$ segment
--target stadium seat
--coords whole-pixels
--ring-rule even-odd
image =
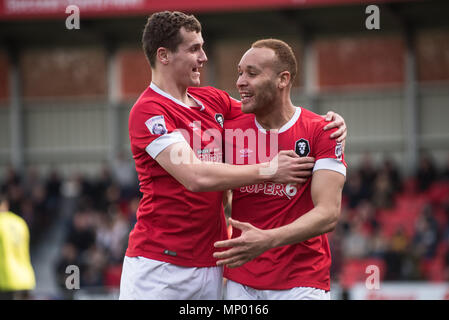
[[[420,265],[421,271],[425,279],[432,282],[441,282],[445,281],[446,276],[445,273],[445,265],[444,260],[438,257],[435,257],[437,258],[422,261]]]
[[[431,203],[434,204],[438,204],[436,205],[442,204],[446,201],[449,200],[449,183],[445,181],[441,181],[443,182],[437,182],[432,185],[429,189],[427,193],[428,198]]]
[[[438,246],[436,253],[434,258],[421,261],[420,265],[420,269],[422,273],[426,280],[434,282],[442,282],[446,280],[445,267],[446,269],[445,260],[445,256],[448,249],[449,251],[449,246],[447,242],[441,242]]]

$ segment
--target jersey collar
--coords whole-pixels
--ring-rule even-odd
[[[296,107],[295,113],[294,114],[290,120],[281,127],[278,131],[278,133],[281,133],[286,131],[290,128],[296,123],[300,116],[301,112],[301,107]],[[267,131],[266,129],[262,127],[263,126],[259,124],[256,118],[254,118],[255,124],[259,130],[260,131],[263,133],[266,133]]]
[[[190,94],[187,91],[187,95],[195,101],[199,106],[200,107],[192,107],[185,104],[168,93],[159,88],[159,87],[152,82],[151,81],[150,88],[159,94],[169,99],[177,104],[182,106],[183,107],[191,109],[195,109],[200,108],[200,111],[204,111],[205,107],[202,102],[195,98]]]

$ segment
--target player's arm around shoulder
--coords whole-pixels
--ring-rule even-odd
[[[292,151],[281,151],[271,162],[249,165],[232,165],[224,163],[202,161],[198,159],[194,152],[186,141],[179,141],[168,146],[157,155],[155,159],[168,173],[190,191],[196,192],[219,191],[236,188],[246,185],[268,181],[283,183],[304,183],[310,174],[310,170],[314,163],[300,158]],[[277,170],[269,170],[275,168]]]
[[[155,159],[161,167],[165,170],[188,190],[194,192],[199,192],[223,190],[229,189],[224,184],[225,182],[223,178],[226,171],[225,164],[203,161],[198,158],[190,146],[186,141],[180,141],[170,145],[157,155]],[[256,175],[254,169],[252,174]]]
[[[198,173],[194,170],[195,166],[193,165],[202,162],[195,156],[193,151],[187,143],[188,142],[181,141],[170,145],[158,154],[155,159],[161,167],[162,167],[173,177],[187,189],[190,191],[200,191],[200,183],[198,180]]]
[[[338,129],[331,133],[330,138],[332,139],[336,139],[337,143],[342,143],[343,145],[343,150],[344,150],[347,134],[347,128],[346,123],[343,117],[337,113],[332,111],[328,111],[327,114],[322,116],[323,118],[327,123],[323,128],[324,132],[330,130],[334,128]]]

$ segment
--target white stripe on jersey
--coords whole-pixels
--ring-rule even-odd
[[[173,143],[185,141],[184,136],[178,131],[173,131],[173,132],[162,135],[151,142],[145,149],[148,154],[154,159],[156,158],[158,154]]]
[[[313,171],[314,172],[318,170],[325,169],[335,171],[340,173],[346,177],[346,168],[342,162],[336,159],[332,158],[324,158],[316,161],[314,166]]]
[[[281,133],[286,131],[292,127],[297,121],[299,118],[301,114],[301,108],[299,107],[295,107],[296,109],[294,114],[290,120],[281,127],[278,131],[278,133]],[[268,131],[257,121],[256,117],[254,120],[257,127],[262,133],[266,133]]]

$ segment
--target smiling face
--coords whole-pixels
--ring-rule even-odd
[[[191,31],[187,31],[182,27],[179,31],[183,41],[178,45],[177,50],[173,52],[169,52],[168,57],[171,65],[170,68],[174,78],[178,80],[180,84],[186,87],[193,86],[200,86],[200,70],[208,60],[203,48],[204,41],[200,32]]]
[[[276,58],[275,52],[268,48],[250,48],[243,56],[238,66],[238,78],[236,84],[241,97],[242,109],[243,113],[264,113],[275,107],[278,96],[278,90],[277,86],[278,80],[278,75],[273,68],[275,64]]]

